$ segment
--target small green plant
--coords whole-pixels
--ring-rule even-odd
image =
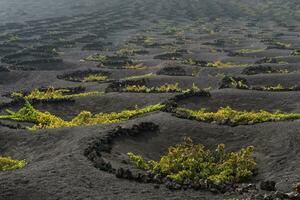
[[[141,65],[143,64],[139,64],[137,65],[127,65],[123,68],[128,69],[144,69],[148,67]]]
[[[16,42],[20,40],[21,39],[17,36],[12,36],[9,38],[9,42]]]
[[[70,92],[70,90],[68,89],[56,89],[53,87],[49,87],[45,90],[43,90],[35,89],[29,93],[30,94],[24,96],[23,93],[17,92],[12,93],[11,96],[14,97],[22,97],[26,100],[30,101],[35,100],[68,100],[79,97],[93,96],[98,95],[102,95],[103,93],[97,91],[87,92],[75,94],[65,94]]]
[[[290,54],[292,56],[299,56],[300,54],[300,50],[298,49],[291,51]]]
[[[153,46],[151,45],[155,44],[155,39],[151,37],[147,37],[149,36],[145,37],[143,43],[144,41],[144,44],[148,46]]]
[[[84,59],[84,60],[88,61],[101,62],[105,62],[107,60],[107,56],[99,54],[94,54],[96,55],[91,55]]]
[[[261,90],[268,91],[292,91],[296,89],[297,87],[298,86],[286,87],[285,87],[280,84],[279,84],[275,86],[265,86],[261,88]]]
[[[11,97],[16,98],[22,98],[23,97],[23,93],[19,92],[12,92],[10,95]]]
[[[211,67],[222,68],[231,67],[235,64],[231,63],[225,63],[219,60],[218,61],[210,62],[207,64],[207,67]]]
[[[278,42],[274,42],[274,45],[279,46],[279,47],[288,49],[289,48],[293,45],[289,43]]]
[[[84,77],[83,76],[82,82],[87,82],[100,81],[104,81],[108,79],[108,76],[107,76],[100,74],[90,74],[88,75]]]
[[[191,58],[189,58],[182,61],[183,64],[192,65],[197,65],[198,64],[197,61]]]
[[[148,78],[156,76],[156,75],[152,73],[148,73],[148,74],[134,76],[130,76],[125,78],[125,80],[140,79],[144,78]]]
[[[150,92],[157,93],[161,93],[178,92],[188,92],[192,90],[194,91],[198,91],[200,90],[194,83],[191,89],[184,89],[180,87],[178,83],[174,83],[176,84],[165,84],[161,86],[155,87],[148,87],[144,85],[129,85],[125,86],[122,91],[125,92],[130,92],[147,93],[152,93]]]
[[[229,77],[230,81],[230,87],[234,88],[243,89],[249,89],[249,87],[247,83],[248,82],[246,82],[243,80],[236,79],[233,77]]]
[[[183,113],[200,121],[212,122],[213,121],[230,124],[242,124],[251,122],[252,123],[259,123],[273,121],[278,121],[291,120],[300,119],[300,113],[287,113],[277,112],[273,113],[266,111],[260,110],[262,111],[241,111],[235,110],[229,107],[224,107],[226,108],[221,108],[217,111],[215,112],[209,112],[204,109],[199,110],[195,111],[189,109],[183,108],[178,108],[176,112],[179,114]]]
[[[190,138],[185,138],[183,143],[172,146],[168,149],[168,152],[157,161],[152,160],[146,161],[143,157],[130,152],[127,154],[132,163],[137,167],[144,170],[149,171],[155,175],[166,178],[181,184],[187,180],[193,182],[200,180],[210,180],[216,183],[232,182],[242,182],[252,177],[257,164],[253,156],[254,147],[250,146],[242,149],[240,151],[227,153],[225,150],[225,144],[219,144],[215,151],[210,151],[200,144],[194,144]]]
[[[202,69],[198,67],[196,67],[192,69],[192,75],[193,77],[197,77],[201,71]]]
[[[247,54],[252,53],[256,53],[264,51],[266,49],[242,49],[235,51],[236,53]]]
[[[45,129],[66,127],[85,126],[101,124],[106,124],[115,123],[128,120],[133,117],[146,113],[152,112],[163,109],[164,105],[160,104],[152,105],[142,108],[141,109],[137,108],[133,110],[126,110],[119,113],[114,112],[110,113],[105,113],[93,114],[88,111],[82,111],[75,117],[71,121],[66,121],[48,112],[43,112],[36,109],[27,101],[24,106],[16,112],[9,110],[5,111],[9,114],[0,116],[0,119],[4,119],[9,120],[24,122],[30,122],[36,124],[32,127],[28,129],[30,130]]]
[[[229,62],[223,62],[219,60],[218,61],[208,62],[209,63],[205,66],[209,67],[222,68],[237,67],[246,67],[250,65],[248,64],[241,64]]]
[[[133,48],[129,47],[125,47],[123,48],[122,48],[116,51],[116,54],[120,56],[133,56],[140,53],[141,52],[143,51],[140,49]]]
[[[0,156],[0,172],[2,171],[6,171],[20,169],[25,167],[27,163],[25,160],[15,160],[10,157],[6,157]]]
[[[175,26],[171,27],[170,26],[166,27],[165,33],[168,34],[175,34],[179,31],[178,28],[174,27]]]

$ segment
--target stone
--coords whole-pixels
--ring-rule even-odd
[[[260,184],[260,188],[261,190],[270,191],[276,191],[276,187],[274,186],[276,186],[276,182],[274,181],[262,181]]]

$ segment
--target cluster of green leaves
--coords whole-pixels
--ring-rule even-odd
[[[100,81],[104,81],[108,79],[108,76],[100,74],[90,74],[88,75],[84,77],[83,76],[82,82],[87,82]]]
[[[129,92],[146,93],[163,93],[180,92],[184,92],[197,91],[201,90],[194,84],[193,84],[192,88],[188,89],[184,89],[180,87],[178,83],[174,83],[176,84],[165,84],[161,86],[155,87],[148,87],[144,85],[129,85],[125,86],[122,90],[124,92]]]
[[[249,89],[249,86],[242,80],[238,80],[232,77],[229,77],[230,81],[230,87],[234,88],[243,89]]]
[[[15,35],[11,36],[9,39],[9,42],[16,42],[20,40],[20,39],[22,39],[17,36],[13,36]]]
[[[155,39],[151,37],[146,36],[144,39],[143,44],[144,42],[144,45],[150,46],[154,44],[155,44]]]
[[[84,59],[84,60],[89,61],[101,62],[105,62],[107,60],[107,56],[99,54],[94,54],[96,55],[91,55]]]
[[[286,88],[280,84],[279,84],[275,86],[266,86],[262,87],[262,90],[269,91],[281,91],[292,90],[296,87],[294,86],[295,87]]]
[[[179,31],[177,27],[173,26],[168,26],[167,28],[166,26],[165,33],[170,34],[175,34]]]
[[[264,51],[266,49],[240,49],[234,52],[244,54],[252,53],[255,53]]]
[[[152,73],[147,73],[149,74],[139,75],[126,77],[125,80],[140,79],[144,78],[148,78],[156,76],[156,75]]]
[[[293,56],[299,56],[300,54],[300,50],[298,49],[291,51],[290,55]]]
[[[34,89],[34,90],[29,93],[29,94],[24,96],[24,94],[19,92],[14,92],[10,95],[13,97],[17,97],[19,98],[21,97],[28,101],[37,100],[69,100],[73,98],[80,97],[93,96],[98,95],[102,95],[103,93],[97,91],[87,92],[75,94],[65,94],[70,92],[70,90],[66,89],[55,89],[54,87],[50,87],[45,90]]]
[[[200,144],[194,144],[190,138],[186,138],[182,144],[178,144],[169,148],[167,154],[161,157],[159,161],[151,160],[147,161],[142,157],[130,152],[128,154],[130,160],[138,168],[149,171],[153,174],[168,178],[179,183],[182,183],[186,180],[192,181],[205,180],[210,180],[217,183],[232,182],[241,182],[246,180],[253,176],[253,172],[256,167],[256,163],[253,155],[254,147],[250,146],[246,148],[242,148],[240,151],[227,153],[225,150],[225,144],[219,144],[215,151],[210,151]]]
[[[233,77],[229,77],[230,82],[230,86],[231,88],[244,89],[254,90],[271,91],[292,91],[297,89],[297,86],[287,87],[285,87],[280,84],[279,84],[275,86],[269,86],[253,87],[248,85],[246,81],[236,79]]]
[[[190,58],[182,60],[183,65],[184,64],[191,65],[197,65],[197,61],[192,58]]]
[[[236,67],[246,67],[250,65],[248,64],[240,64],[228,62],[223,62],[219,60],[217,61],[209,62],[207,65],[207,67],[223,68]]]
[[[266,111],[260,110],[262,111],[241,111],[235,110],[229,107],[224,107],[226,108],[221,108],[215,112],[209,112],[204,109],[198,110],[196,111],[184,108],[178,108],[176,112],[179,114],[182,113],[188,114],[190,116],[200,121],[206,121],[210,122],[213,121],[222,122],[226,122],[231,124],[250,123],[248,122],[255,123],[259,123],[271,121],[276,121],[291,120],[300,119],[300,113],[283,113],[278,111],[273,113]]]
[[[286,48],[286,49],[291,47],[293,45],[289,43],[280,42],[276,41],[278,42],[274,42],[274,45],[284,48]]]
[[[26,165],[27,164],[25,160],[15,160],[10,157],[6,157],[0,156],[0,171],[6,171],[18,169],[24,168]]]
[[[134,55],[139,53],[143,50],[129,47],[124,47],[126,48],[122,48],[116,51],[116,54],[122,56],[134,56]]]
[[[43,112],[36,109],[27,101],[24,106],[19,111],[15,112],[10,110],[5,111],[9,114],[0,116],[0,119],[6,119],[15,121],[26,122],[31,122],[35,124],[33,127],[29,128],[31,130],[43,129],[56,128],[67,127],[84,126],[102,124],[106,124],[115,123],[128,120],[133,117],[146,113],[157,111],[162,109],[165,106],[161,104],[152,105],[142,108],[141,109],[137,108],[133,110],[126,110],[119,113],[114,112],[110,113],[105,113],[93,114],[88,111],[83,111],[79,113],[76,117],[69,121],[66,121],[48,112]]]
[[[138,64],[136,65],[127,65],[123,67],[126,69],[144,69],[148,67],[141,65],[143,64]]]

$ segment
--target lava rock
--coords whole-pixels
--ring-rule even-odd
[[[260,188],[261,190],[270,191],[276,191],[276,187],[274,186],[276,186],[276,182],[274,181],[262,181],[260,184]]]

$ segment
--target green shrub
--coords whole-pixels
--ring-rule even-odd
[[[298,49],[291,51],[290,54],[292,56],[299,56],[300,54],[300,50],[299,49],[297,50]]]
[[[142,157],[130,152],[128,154],[130,160],[138,168],[149,171],[155,175],[168,178],[179,183],[182,183],[186,180],[192,181],[203,180],[210,180],[217,183],[232,182],[242,182],[253,176],[253,172],[256,166],[256,163],[253,154],[254,147],[250,146],[246,148],[242,148],[240,151],[227,153],[225,150],[225,144],[219,144],[215,151],[210,151],[200,144],[194,144],[190,138],[185,138],[183,144],[180,144],[170,147],[165,155],[161,157],[159,161],[151,160],[147,161]]]
[[[283,91],[288,89],[290,88],[286,88],[284,87],[280,84],[276,85],[278,86],[266,86],[262,87],[262,90],[269,91]]]
[[[94,54],[96,55],[91,55],[84,59],[87,61],[103,62],[105,62],[107,60],[107,56],[99,54]]]
[[[84,77],[82,81],[83,82],[87,82],[100,81],[104,81],[108,79],[108,76],[107,76],[100,74],[91,74],[89,75]]]
[[[0,156],[0,172],[3,171],[13,170],[18,169],[24,168],[26,164],[27,164],[25,160],[15,160],[9,157],[6,157]]]
[[[180,88],[178,83],[174,83],[176,84],[165,84],[161,86],[155,87],[148,87],[144,85],[129,85],[125,86],[122,91],[125,92],[129,92],[146,93],[152,93],[150,92],[156,93],[160,93],[177,92],[183,92],[198,91],[200,90],[194,83],[192,87],[193,88],[187,89]]]
[[[84,97],[89,96],[102,95],[103,93],[97,91],[87,92],[75,94],[65,94],[70,92],[70,90],[68,89],[55,89],[54,87],[50,87],[45,90],[34,89],[34,90],[29,93],[29,94],[24,96],[24,94],[19,92],[14,92],[10,95],[13,97],[18,97],[18,98],[22,97],[26,100],[30,101],[35,100],[67,100],[78,97]]]
[[[240,64],[228,62],[223,62],[219,60],[211,62],[210,61],[207,65],[207,67],[223,68],[236,67],[246,67],[250,65],[248,64]]]
[[[144,69],[148,67],[141,65],[143,64],[139,64],[137,65],[127,65],[123,67],[126,69]]]
[[[256,53],[264,51],[266,49],[241,49],[234,52],[244,54],[252,53]]]
[[[248,85],[247,81],[245,81],[245,80],[232,77],[228,77],[230,82],[230,83],[229,87],[233,88],[244,89],[250,89]]]
[[[140,79],[144,78],[148,78],[156,76],[156,75],[152,73],[147,73],[149,74],[139,75],[126,77],[125,80]]]
[[[178,108],[176,112],[179,114],[184,113],[200,121],[205,121],[212,122],[210,121],[225,122],[230,124],[249,123],[247,122],[255,123],[259,123],[271,121],[278,121],[289,120],[300,119],[300,114],[296,113],[287,113],[277,112],[273,113],[265,111],[262,110],[257,112],[253,111],[241,111],[235,110],[229,107],[224,107],[226,108],[221,108],[217,111],[215,112],[209,112],[204,109],[203,109],[196,111],[191,110],[183,108]]]
[[[122,48],[116,51],[116,54],[120,56],[135,56],[133,55],[138,54],[143,51],[140,49],[128,47],[123,47],[125,48]]]
[[[36,109],[27,101],[24,106],[19,111],[15,112],[10,110],[6,110],[9,115],[4,115],[0,116],[0,119],[6,119],[15,121],[26,122],[31,122],[35,124],[33,127],[29,128],[31,130],[43,129],[56,128],[67,127],[84,126],[102,124],[106,124],[115,123],[128,120],[133,117],[146,113],[153,112],[161,109],[165,106],[160,104],[152,105],[139,109],[137,108],[133,110],[126,110],[119,113],[114,112],[110,113],[100,113],[95,115],[88,111],[84,111],[80,112],[77,116],[70,121],[66,121],[48,112],[42,112]]]

